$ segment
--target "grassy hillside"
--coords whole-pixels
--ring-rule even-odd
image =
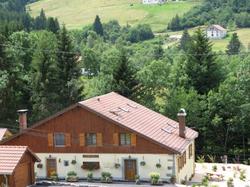
[[[87,24],[91,24],[98,13],[104,23],[112,19],[116,19],[123,25],[128,23],[129,24],[147,23],[151,25],[154,31],[159,31],[165,29],[167,24],[171,18],[177,14],[181,15],[186,12],[199,3],[198,1],[173,2],[167,3],[163,5],[145,5],[141,4],[141,0],[74,0],[41,0],[32,4],[28,5],[27,10],[34,16],[38,15],[42,7],[45,11],[46,15],[56,17],[58,18],[60,22],[65,23],[68,28],[80,28]]]
[[[213,44],[213,49],[216,51],[225,51],[228,44],[231,38],[233,32],[228,32],[228,36],[226,38],[219,40],[211,40],[214,45]],[[250,44],[250,28],[246,28],[242,29],[238,29],[235,31],[238,35],[241,42],[245,48],[249,48],[248,47]],[[180,31],[176,32],[170,32],[167,34],[172,35],[181,35],[183,31]],[[178,42],[169,42],[171,43],[167,43],[164,47],[167,47],[177,43]],[[197,28],[193,28],[189,30],[189,32],[192,36],[193,33]],[[206,27],[201,27],[204,28]]]

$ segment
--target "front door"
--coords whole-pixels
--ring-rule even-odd
[[[52,158],[48,158],[46,162],[47,170],[47,177],[49,178],[53,172],[57,172],[57,166],[56,159]]]
[[[136,160],[135,160],[127,159],[129,160],[124,160],[125,176],[125,180],[132,181],[136,180],[135,179],[136,173],[137,175],[136,168]]]

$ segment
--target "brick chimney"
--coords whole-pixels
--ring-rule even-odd
[[[27,114],[28,110],[26,109],[20,109],[22,110],[18,110],[17,112],[19,116],[19,130],[20,132],[25,129],[27,128]]]
[[[187,114],[186,113],[185,109],[181,108],[183,109],[180,109],[177,115],[178,116],[179,124],[179,136],[183,138],[185,138],[185,132],[186,124],[185,119]]]

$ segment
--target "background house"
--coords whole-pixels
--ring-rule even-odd
[[[195,156],[194,149],[194,141],[198,134],[197,132],[185,126],[185,110],[178,114],[179,122],[174,121],[143,106],[113,92],[111,93],[86,100],[78,103],[50,117],[35,124],[30,128],[24,129],[18,134],[3,142],[5,145],[28,145],[40,157],[43,167],[36,168],[37,177],[42,178],[49,177],[53,171],[57,172],[60,178],[65,178],[68,171],[75,171],[80,178],[86,178],[90,168],[96,168],[92,171],[95,178],[99,178],[104,171],[111,173],[114,179],[121,180],[134,180],[136,175],[140,175],[142,180],[149,180],[149,175],[152,171],[160,173],[162,180],[168,181],[175,174],[177,181],[188,180],[194,172],[194,160]],[[24,112],[20,115],[27,115]],[[141,164],[145,161],[145,165]]]
[[[212,25],[210,26],[206,29],[206,31],[207,37],[211,39],[221,39],[225,37],[227,33],[227,30],[221,26],[219,25]]]
[[[168,1],[166,0],[142,0],[142,3],[145,4],[162,4]]]
[[[38,157],[25,146],[0,146],[0,186],[17,187],[25,187],[34,183],[35,182],[34,163],[38,161],[40,161]]]
[[[10,137],[12,134],[7,128],[0,128],[0,141],[4,140],[6,138]]]

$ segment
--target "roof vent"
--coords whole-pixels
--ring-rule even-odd
[[[100,102],[100,98],[96,98],[98,99],[96,100]]]
[[[117,116],[119,116],[118,112],[120,111],[114,110],[110,110],[109,112]]]
[[[169,126],[165,128],[160,129],[170,134],[172,133],[174,129],[172,128],[174,127]]]
[[[178,125],[176,124],[171,124],[167,122],[167,126],[168,125],[176,129],[177,129]]]
[[[135,108],[135,109],[138,108],[136,105],[130,103],[126,104],[130,107]]]
[[[129,109],[122,107],[120,107],[118,108],[125,112],[129,112]]]

